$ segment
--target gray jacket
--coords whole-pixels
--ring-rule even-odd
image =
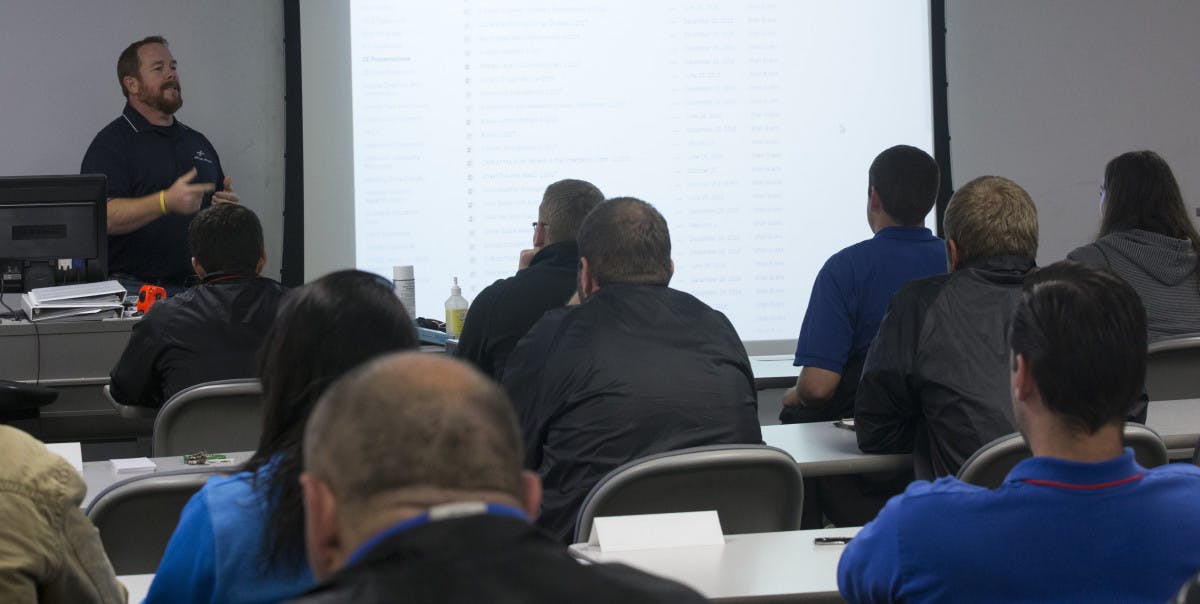
[[[1101,238],[1094,243],[1080,247],[1069,254],[1068,259],[1110,270],[1125,280],[1138,292],[1147,312],[1149,341],[1153,341],[1185,334],[1200,333],[1200,284],[1197,273],[1197,255],[1187,239],[1177,239],[1156,233],[1135,229],[1110,234]]]

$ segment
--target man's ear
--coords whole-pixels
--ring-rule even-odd
[[[206,276],[206,271],[200,264],[194,256],[191,259],[191,265],[196,275],[202,279]]]
[[[957,241],[950,239],[947,242],[947,250],[948,268],[950,272],[954,271],[960,266],[962,258],[962,254],[961,250],[958,246]]]
[[[524,489],[524,509],[531,521],[535,519],[539,512],[543,494],[543,487],[539,476],[535,472],[524,470],[522,473],[522,477]]]
[[[260,255],[255,268],[255,275],[261,275],[263,269],[265,265],[267,258],[264,250]]]
[[[883,211],[881,199],[876,188],[873,186],[869,186],[868,196],[869,206],[870,210],[881,212]]]
[[[1032,373],[1032,369],[1027,358],[1023,355],[1010,352],[1012,375],[1013,398],[1017,400],[1026,403],[1031,400],[1036,392],[1036,385]]]
[[[318,579],[322,579],[337,571],[341,567],[348,552],[342,552],[342,540],[339,530],[336,499],[328,485],[305,471],[300,477],[303,493],[305,517],[305,538],[307,555],[311,569]]]
[[[132,96],[138,94],[140,91],[140,82],[136,76],[123,76],[122,82],[128,95]]]
[[[593,273],[589,262],[586,257],[580,257],[579,282],[580,296],[582,300],[586,300],[592,294],[599,289],[599,284]]]
[[[669,260],[669,277],[668,282],[673,276],[675,271],[675,267],[674,263],[672,258],[672,260]]]

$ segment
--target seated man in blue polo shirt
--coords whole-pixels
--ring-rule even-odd
[[[794,364],[802,367],[796,386],[785,392],[780,420],[784,423],[827,421],[853,416],[855,393],[864,358],[894,292],[908,281],[947,271],[945,244],[922,224],[934,205],[939,187],[939,170],[934,159],[916,147],[901,145],[886,149],[876,157],[869,168],[867,218],[874,237],[844,249],[829,258],[816,277],[799,336]]]
[[[841,557],[837,576],[841,593],[849,602],[955,602],[1074,601],[1165,602],[1200,566],[1200,517],[1195,512],[1200,496],[1200,468],[1184,463],[1149,469],[1138,466],[1130,449],[1123,449],[1122,430],[1131,403],[1141,392],[1146,366],[1146,314],[1136,292],[1121,279],[1104,271],[1062,261],[1029,276],[1011,320],[1009,381],[1013,415],[1034,456],[1016,465],[996,491],[968,485],[950,477],[913,483],[854,538]]]

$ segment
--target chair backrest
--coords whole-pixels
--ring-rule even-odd
[[[1024,459],[1031,457],[1031,452],[1021,433],[1013,433],[996,439],[986,444],[973,454],[963,465],[957,474],[957,478],[965,482],[992,489],[1001,485],[1012,468]],[[1163,465],[1168,462],[1167,450],[1159,435],[1151,429],[1139,424],[1126,423],[1124,430],[1125,445],[1133,449],[1135,458],[1140,465],[1147,468]]]
[[[179,520],[182,509],[194,493],[198,491],[208,479],[217,473],[213,469],[199,468],[172,472],[164,472],[141,475],[113,484],[100,493],[89,505],[87,515],[97,528],[106,553],[117,575],[154,573]]]
[[[261,430],[262,418],[261,383],[256,379],[237,379],[203,383],[184,389],[170,398],[159,411],[154,423],[152,450],[155,457],[181,455],[202,451],[252,451],[257,449]]]
[[[1200,398],[1200,334],[1192,334],[1155,342],[1149,345],[1145,386],[1148,395],[1151,401]]]
[[[575,542],[588,540],[594,517],[642,514],[717,510],[724,534],[795,530],[799,528],[803,501],[803,481],[794,459],[781,449],[761,445],[717,445],[684,449],[653,455],[635,460],[612,471],[594,486],[581,506],[576,525]]]

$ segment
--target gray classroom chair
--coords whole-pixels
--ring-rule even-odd
[[[576,543],[588,540],[594,517],[713,510],[717,511],[724,534],[767,532],[799,529],[803,502],[803,481],[794,459],[783,450],[763,445],[716,445],[684,449],[643,457],[616,468],[597,483],[584,501],[577,518],[575,537]]]
[[[111,392],[111,384],[105,384],[102,389],[102,392],[112,407],[117,410],[121,417],[129,419],[150,419],[155,418],[159,410],[157,407],[153,407],[134,405],[127,405],[116,401]]]
[[[154,424],[152,450],[155,457],[182,455],[203,451],[211,452],[254,451],[258,447],[262,421],[262,388],[259,379],[236,379],[208,382],[187,388],[172,396],[159,411]]]
[[[1200,398],[1200,334],[1191,334],[1155,342],[1149,345],[1145,386],[1149,399],[1153,401]]]
[[[992,489],[1001,485],[1012,468],[1024,459],[1031,457],[1031,452],[1021,433],[1013,433],[996,439],[985,445],[968,458],[957,474],[957,478],[965,482]],[[1151,429],[1139,424],[1126,422],[1124,432],[1125,445],[1133,449],[1137,463],[1146,468],[1156,467],[1168,463],[1167,449],[1158,434]]]
[[[179,520],[182,509],[189,500],[215,472],[215,468],[197,468],[187,470],[144,474],[113,484],[96,496],[87,509],[87,515],[98,530],[106,553],[117,575],[154,573]]]

